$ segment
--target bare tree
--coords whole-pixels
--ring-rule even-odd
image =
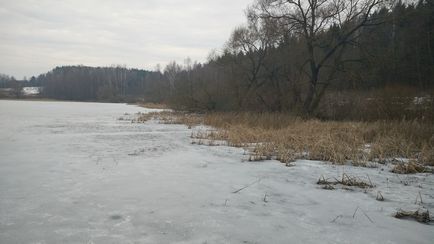
[[[23,94],[23,86],[22,82],[18,81],[13,77],[12,76],[10,83],[11,83],[10,86],[12,89],[12,95],[16,98],[21,98],[21,97]]]
[[[175,88],[175,83],[177,76],[181,71],[181,66],[179,65],[174,61],[173,61],[166,65],[166,66],[164,70],[164,74],[167,78],[169,82],[169,92],[172,93],[174,92]]]
[[[275,22],[277,21],[257,18],[257,16],[251,13],[252,9],[247,11],[248,23],[246,26],[241,26],[235,29],[226,45],[226,51],[232,54],[237,65],[240,66],[247,83],[246,87],[239,86],[243,91],[236,94],[244,94],[238,99],[239,106],[243,107],[246,100],[254,95],[266,106],[267,106],[262,96],[258,91],[268,80],[264,76],[267,67],[264,65],[268,54],[273,47],[277,46],[279,35],[276,29]]]
[[[371,14],[383,0],[258,0],[251,8],[256,10],[255,13],[259,18],[266,19],[273,19],[278,20],[284,30],[291,36],[295,35],[301,37],[307,57],[300,68],[307,78],[309,85],[304,99],[303,106],[304,113],[312,114],[319,104],[322,97],[338,69],[328,70],[327,75],[321,75],[325,68],[336,67],[342,60],[343,51],[347,45],[351,45],[355,43],[359,34],[359,30],[366,26],[378,24],[378,20],[370,18]],[[332,27],[339,31],[334,38],[328,38],[328,40],[323,37],[325,32]]]

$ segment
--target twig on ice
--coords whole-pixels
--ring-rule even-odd
[[[375,223],[374,222],[366,213],[362,208],[361,210],[360,207],[357,207],[353,215],[353,219],[354,219],[358,210],[360,209],[365,216],[371,223]]]
[[[415,204],[419,203],[418,202],[418,197],[420,200],[420,204],[423,204],[422,195],[421,197],[421,193],[420,190],[418,196],[416,196],[416,199]]]
[[[354,218],[352,219],[354,219],[357,212],[359,208],[360,207],[357,207],[352,217]]]
[[[365,211],[362,210],[363,213],[368,219],[371,223],[374,223],[372,219],[367,215]]]
[[[238,193],[243,190],[251,186],[260,182],[262,180],[260,179],[256,180],[256,181],[251,183],[251,184],[248,185],[233,192],[231,193]]]
[[[333,223],[337,221],[338,219],[343,217],[343,215],[338,215],[336,218],[331,221],[331,223]]]

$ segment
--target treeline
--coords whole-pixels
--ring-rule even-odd
[[[25,80],[18,80],[14,78],[16,77],[6,75],[4,74],[0,74],[0,98],[10,98],[8,97],[20,98],[22,95],[22,89],[28,82]]]
[[[9,76],[5,74],[0,74],[0,88],[12,88],[16,86],[16,84],[20,82],[21,81],[16,80],[13,76]]]
[[[259,0],[249,7],[247,14],[248,23],[236,29],[225,47],[223,54],[212,56],[207,64],[192,67],[188,65],[172,65],[165,69],[174,70],[173,94],[169,100],[172,105],[192,109],[226,110],[287,111],[330,119],[378,119],[387,118],[400,119],[406,117],[424,117],[433,115],[434,61],[434,1],[421,1],[411,4],[405,4],[400,1],[387,4],[383,1],[370,0],[362,1],[345,1],[333,0],[311,1],[299,1]]]
[[[266,111],[287,112],[329,119],[363,119],[372,120],[388,118],[396,119],[409,118],[433,118],[434,62],[434,0],[421,0],[415,3],[405,3],[401,1],[361,0],[309,0],[298,1],[276,0],[256,0],[246,11],[247,23],[235,29],[221,52],[212,52],[206,63],[200,64],[187,59],[181,64],[172,61],[162,70],[148,71],[119,67],[94,68],[82,66],[59,67],[36,78],[35,82],[42,84],[44,96],[58,99],[120,101],[140,100],[148,102],[164,102],[175,108],[191,110],[246,111]]]
[[[160,102],[163,100],[162,96],[157,92],[165,89],[162,87],[157,87],[162,83],[163,77],[161,73],[135,69],[128,69],[122,66],[110,67],[96,67],[98,68],[83,66],[66,66],[62,67],[58,67],[47,73],[39,76],[35,79],[43,85],[43,96],[58,99],[88,101],[99,101],[122,102],[134,101],[142,99],[146,97],[146,101]]]

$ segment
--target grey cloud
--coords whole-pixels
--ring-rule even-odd
[[[253,0],[183,1],[167,0],[130,0],[126,1],[104,0],[77,0],[71,1],[35,0],[0,0],[0,72],[20,77],[35,75],[45,72],[57,65],[66,65],[81,64],[95,66],[118,64],[125,64],[129,67],[151,69],[158,63],[164,64],[172,60],[182,61],[187,55],[194,60],[203,61],[211,49],[220,48],[228,38],[234,27],[244,22],[244,10]]]

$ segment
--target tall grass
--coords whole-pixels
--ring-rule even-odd
[[[405,158],[409,160],[427,165],[434,165],[434,124],[415,120],[409,121],[346,122],[340,121],[322,121],[314,119],[305,119],[282,113],[251,113],[247,112],[237,113],[208,113],[203,115],[193,114],[176,113],[162,115],[159,119],[171,123],[182,123],[191,126],[197,124],[204,124],[215,128],[217,130],[199,131],[192,134],[193,138],[212,141],[217,140],[226,140],[230,146],[247,147],[252,151],[251,160],[260,160],[274,158],[284,163],[290,162],[297,159],[306,159],[327,161],[338,164],[349,162],[354,164],[365,165],[370,162],[387,162],[388,160]]]

